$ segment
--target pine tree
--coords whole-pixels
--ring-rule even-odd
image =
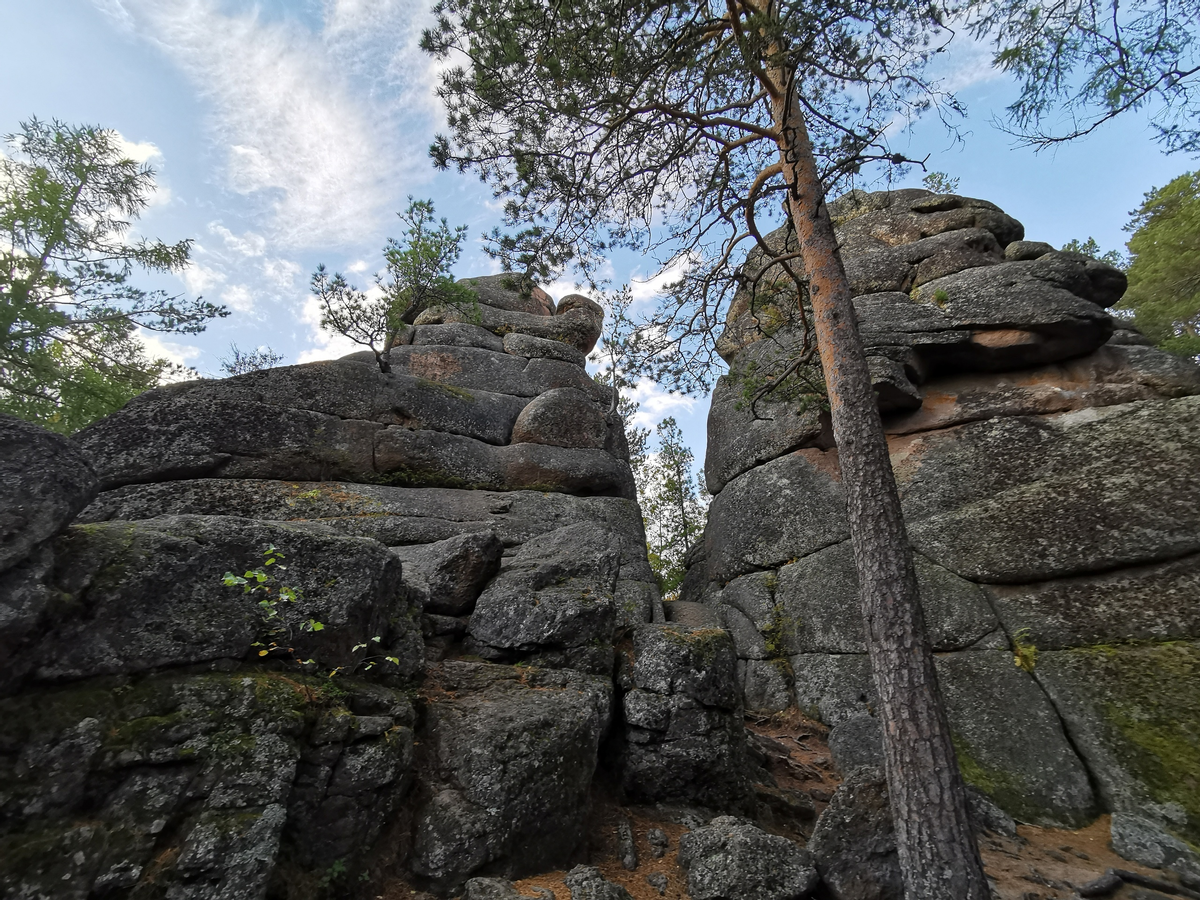
[[[439,137],[431,151],[436,164],[481,174],[506,202],[506,222],[522,231],[494,236],[493,250],[507,265],[544,276],[570,259],[594,273],[612,245],[672,250],[664,261],[687,269],[666,312],[645,335],[644,359],[687,387],[711,378],[711,335],[736,280],[734,255],[756,245],[793,279],[803,338],[799,356],[819,352],[839,455],[885,742],[885,757],[900,860],[909,895],[924,900],[986,900],[988,895],[919,602],[915,573],[887,448],[825,193],[836,183],[873,161],[904,161],[887,144],[896,124],[943,99],[923,75],[924,65],[948,38],[937,5],[909,0],[734,0],[694,3],[640,0],[440,0],[436,27],[424,34],[422,46],[447,62],[439,92],[447,107],[450,135]],[[774,253],[758,225],[781,211],[795,235],[795,252]]]

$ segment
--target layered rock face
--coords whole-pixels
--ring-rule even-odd
[[[735,809],[746,802],[741,716],[728,637],[720,657],[655,652],[666,628],[646,550],[621,424],[609,412],[610,397],[584,372],[584,356],[600,334],[602,310],[586,298],[518,292],[501,276],[470,280],[480,299],[477,311],[423,309],[383,375],[370,354],[156,389],[68,441],[7,418],[1,425],[0,568],[0,895],[19,897],[295,898],[344,895],[383,872],[404,873],[436,892],[457,890],[472,874],[517,876],[571,863],[584,833],[588,800],[602,749],[640,797],[690,801],[690,784],[641,784],[646,755],[624,752],[636,729],[624,719],[642,693],[658,698],[668,722],[653,743],[655,766],[686,758],[707,777],[714,806]],[[722,734],[722,759],[706,762],[693,735],[702,727]],[[617,643],[625,639],[622,661],[645,657],[632,680],[616,676]],[[703,644],[706,637],[672,625],[673,639]]]
[[[928,622],[962,768],[968,780],[1016,818],[1032,823],[1076,825],[1113,810],[1116,849],[1150,864],[1200,867],[1200,526],[1200,369],[1159,351],[1107,313],[1126,287],[1123,273],[1095,260],[1025,240],[1022,225],[986,201],[910,190],[874,194],[854,193],[831,204],[891,449]],[[693,551],[684,600],[711,605],[734,639],[744,700],[749,708],[776,709],[796,703],[840,731],[873,736],[874,687],[865,647],[836,450],[831,437],[818,364],[800,362],[805,346],[794,292],[755,250],[718,346],[731,367],[713,394],[706,471],[712,502],[704,543]],[[789,246],[782,229],[767,238],[777,249]],[[766,390],[791,365],[795,374]]]

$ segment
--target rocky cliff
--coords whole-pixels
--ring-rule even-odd
[[[967,779],[1020,821],[1075,826],[1112,810],[1114,846],[1129,858],[1200,872],[1200,485],[1200,369],[1161,351],[1106,312],[1124,293],[1124,274],[1098,261],[1025,239],[1022,225],[989,202],[916,190],[845,196],[831,205],[884,420],[958,753]],[[808,362],[794,291],[756,249],[750,256],[718,347],[731,369],[717,384],[710,414],[706,477],[714,495],[703,545],[693,549],[683,601],[702,604],[733,636],[746,707],[774,711],[795,703],[833,727],[829,743],[844,765],[878,758],[879,739],[837,458],[826,415],[819,365]],[[783,228],[767,239],[777,249],[794,247]]]
[[[593,781],[601,762],[629,797],[702,801],[717,809],[740,810],[750,802],[732,641],[723,631],[663,626],[621,425],[610,413],[610,396],[583,369],[604,318],[600,307],[578,294],[555,301],[499,277],[471,279],[478,307],[422,310],[383,374],[370,354],[155,389],[68,441],[12,419],[0,421],[0,659],[0,894],[9,897],[303,898],[349,895],[388,874],[445,894],[477,874],[522,875],[571,863],[580,848]]]

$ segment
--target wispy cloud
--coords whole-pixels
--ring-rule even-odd
[[[210,136],[224,154],[224,177],[230,190],[253,197],[269,211],[271,236],[292,248],[350,244],[378,233],[402,183],[430,178],[423,145],[401,143],[399,121],[421,119],[428,130],[436,113],[430,64],[416,48],[424,6],[417,0],[326,0],[323,25],[314,30],[295,18],[269,18],[247,3],[234,13],[216,0],[95,0],[116,23],[154,42],[190,79],[199,95],[210,104]]]

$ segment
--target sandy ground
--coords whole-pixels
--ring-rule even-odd
[[[1109,868],[1118,868],[1166,879],[1162,873],[1119,858],[1109,847],[1109,817],[1103,816],[1087,828],[1076,831],[1019,825],[1017,838],[988,834],[979,842],[985,868],[998,900],[1069,900],[1076,887],[1098,878]],[[619,805],[611,791],[599,790],[589,814],[588,843],[577,861],[597,866],[608,879],[625,887],[635,900],[687,900],[686,873],[676,862],[679,836],[687,831],[685,810]],[[767,768],[781,788],[805,792],[812,800],[815,815],[823,811],[839,782],[826,744],[827,728],[792,711],[782,716],[747,718],[747,727],[758,736],[757,746],[767,758]],[[519,892],[531,898],[571,900],[563,879],[566,871],[549,871],[517,881]],[[816,817],[769,816],[758,823],[768,830],[791,838],[802,845],[810,833]],[[622,867],[617,852],[618,822],[625,817],[632,823],[639,865],[632,872]],[[396,880],[376,900],[433,900],[432,896]],[[1164,894],[1128,885],[1110,896],[1119,900],[1160,900]],[[665,832],[670,842],[666,853],[657,859],[646,834],[655,827]],[[658,875],[666,877],[665,893],[661,893],[646,878]]]

